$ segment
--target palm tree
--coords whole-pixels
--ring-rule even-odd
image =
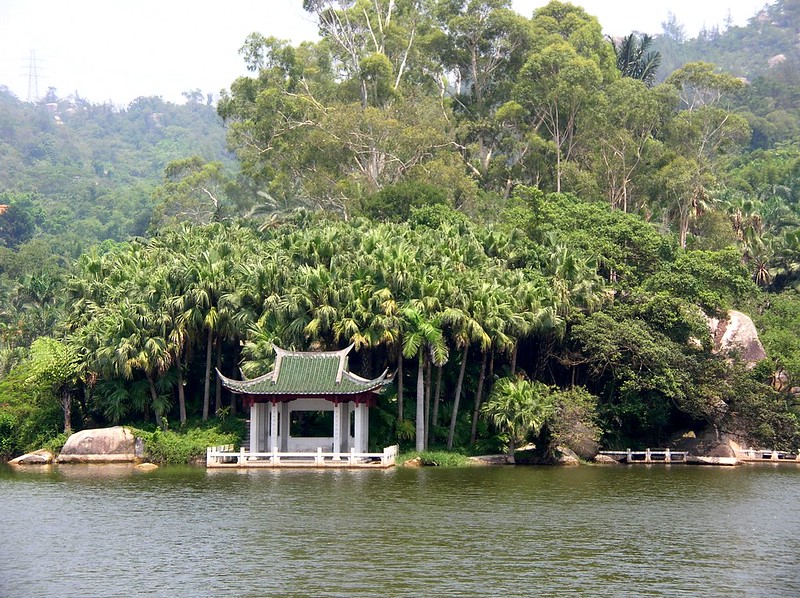
[[[590,312],[599,307],[602,302],[604,294],[604,280],[598,275],[596,258],[585,256],[562,243],[558,242],[549,249],[549,254],[545,269],[545,273],[551,277],[550,282],[552,286],[552,298],[555,302],[554,307],[559,315],[566,316],[573,308]]]
[[[639,38],[633,33],[618,41],[611,39],[616,56],[617,66],[623,77],[629,77],[643,81],[649,88],[655,81],[656,72],[661,62],[660,51],[649,51],[653,41],[652,37],[646,34]]]
[[[425,361],[427,354],[435,365],[442,365],[447,361],[448,355],[438,316],[429,312],[425,307],[423,301],[415,300],[401,310],[405,326],[402,351],[404,356],[408,358],[417,357],[418,363],[416,394],[416,451],[425,451],[425,443],[426,435],[425,431],[424,378]]]
[[[99,345],[94,352],[94,368],[107,376],[134,380],[137,376],[137,371],[145,376],[151,399],[151,405],[158,422],[165,412],[169,401],[163,400],[157,388],[157,380],[171,365],[171,357],[167,342],[163,334],[159,330],[161,323],[145,303],[124,299],[116,304],[110,306],[97,315],[98,335]]]
[[[496,283],[484,283],[473,296],[473,313],[491,340],[490,346],[481,345],[482,360],[474,403],[470,435],[470,446],[475,444],[477,433],[477,424],[483,397],[483,391],[486,379],[486,372],[490,354],[493,363],[495,353],[513,354],[517,344],[516,340],[511,334],[519,332],[523,328],[524,322],[523,316],[514,304],[509,287]],[[500,279],[502,273],[498,273],[491,278]]]
[[[225,256],[220,243],[216,243],[211,249],[201,251],[199,255],[187,256],[186,270],[188,282],[187,291],[183,297],[183,312],[198,310],[202,320],[202,327],[206,335],[206,352],[203,399],[203,421],[209,418],[210,401],[211,366],[214,341],[220,322],[220,313],[218,308],[219,298],[224,291],[226,282],[226,269]]]
[[[459,374],[456,386],[447,442],[447,449],[451,450],[454,442],[455,432],[465,372],[471,343],[478,343],[483,352],[491,346],[491,340],[478,319],[469,311],[474,305],[467,305],[468,309],[456,308],[447,308],[443,315],[443,319],[450,327],[456,348],[461,349],[462,353]]]
[[[515,463],[514,455],[517,444],[522,441],[531,433],[538,435],[553,410],[553,405],[548,387],[539,381],[532,382],[521,378],[502,378],[496,383],[488,400],[483,406],[482,411],[494,425],[508,435],[508,463]]]
[[[764,220],[761,215],[762,205],[756,200],[749,199],[739,195],[735,195],[723,204],[729,217],[733,230],[746,258],[750,258],[763,248],[764,244],[762,236],[764,232]]]

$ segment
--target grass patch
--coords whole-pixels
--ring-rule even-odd
[[[461,467],[466,466],[471,464],[469,457],[461,453],[444,451],[424,451],[422,452],[413,451],[409,452],[404,452],[399,455],[397,462],[401,464],[406,461],[418,458],[423,466]]]
[[[240,444],[242,435],[236,424],[229,419],[223,423],[210,424],[194,427],[189,427],[179,430],[171,430],[163,431],[159,429],[150,430],[135,428],[131,428],[132,433],[144,441],[145,449],[145,456],[150,462],[165,464],[184,464],[205,459],[207,447],[225,444]]]

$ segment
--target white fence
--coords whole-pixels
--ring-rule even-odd
[[[305,466],[330,467],[390,467],[395,465],[399,449],[398,445],[387,447],[380,453],[359,453],[352,449],[348,452],[323,452],[321,447],[317,448],[316,452],[279,452],[276,447],[272,452],[250,452],[243,447],[237,452],[232,445],[222,445],[207,448],[207,467],[282,467]]]
[[[797,452],[791,452],[767,450],[744,449],[746,450],[737,451],[737,457],[744,460],[753,461],[800,461],[800,454]]]
[[[687,459],[687,452],[683,451],[673,451],[669,448],[663,449],[651,449],[649,448],[644,451],[634,451],[630,449],[623,451],[599,451],[599,454],[611,457],[618,461],[628,463],[685,463]]]

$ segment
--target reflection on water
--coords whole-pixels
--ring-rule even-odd
[[[144,473],[127,466],[66,466],[27,471],[0,469],[0,596],[210,596],[361,595],[420,596],[643,595],[800,596],[800,468],[791,465],[776,467],[707,468],[684,466],[545,468],[486,468],[362,470],[207,470],[173,466]]]

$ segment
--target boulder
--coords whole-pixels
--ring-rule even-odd
[[[134,468],[139,471],[151,471],[159,468],[159,466],[155,464],[151,463],[140,463],[136,465],[135,464]]]
[[[752,368],[760,361],[766,358],[766,353],[760,340],[754,324],[751,318],[742,312],[731,310],[727,314],[725,319],[707,318],[713,342],[714,352],[725,355],[734,353],[738,354],[748,367]]]
[[[43,449],[26,454],[9,461],[9,465],[27,466],[28,465],[48,465],[53,463],[54,455],[49,451]]]
[[[674,451],[687,451],[687,462],[692,462],[693,458],[701,459],[693,462],[705,462],[711,463],[716,460],[723,460],[718,464],[729,464],[723,462],[729,460],[736,461],[736,452],[739,446],[733,438],[726,434],[717,435],[713,429],[708,429],[698,434],[692,433],[682,435],[673,445]]]
[[[612,464],[616,465],[621,463],[619,461],[610,456],[601,454],[597,454],[593,459],[593,462],[599,464]]]
[[[785,62],[787,58],[784,54],[776,54],[768,60],[768,68],[772,69],[781,64]]]
[[[73,434],[69,437],[57,459],[56,463],[110,463],[133,462],[142,455],[137,453],[137,440],[129,430],[121,426],[116,427],[84,430]]]
[[[576,453],[570,449],[562,446],[558,446],[555,451],[553,464],[567,466],[575,466],[580,465],[580,459]]]

